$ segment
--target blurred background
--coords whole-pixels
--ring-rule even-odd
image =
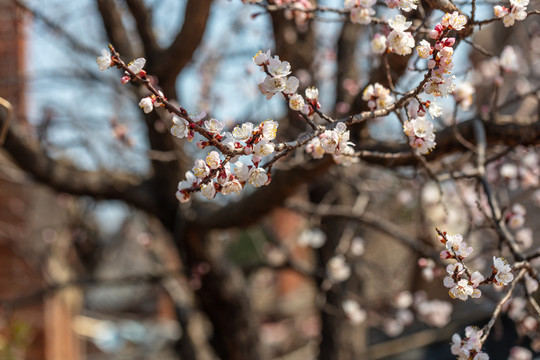
[[[273,186],[231,198],[221,196],[210,202],[197,197],[190,204],[179,206],[173,194],[194,159],[207,153],[169,136],[170,114],[161,110],[145,115],[137,105],[146,90],[133,84],[121,85],[119,69],[100,72],[94,60],[111,42],[126,62],[144,56],[151,81],[170,99],[194,114],[203,111],[232,127],[247,120],[257,124],[269,118],[279,120],[278,141],[294,140],[307,127],[278,95],[268,102],[256,86],[264,76],[250,59],[259,51],[268,49],[290,63],[302,87],[318,86],[323,112],[340,119],[369,109],[361,98],[364,87],[377,81],[388,87],[390,77],[397,93],[412,89],[423,76],[424,66],[413,56],[375,55],[369,44],[376,32],[389,32],[387,27],[355,25],[340,13],[316,12],[307,20],[305,12],[273,11],[237,0],[47,0],[0,0],[0,93],[3,123],[9,120],[11,129],[0,152],[0,360],[190,359],[453,359],[449,345],[452,334],[472,325],[484,326],[502,292],[486,289],[483,299],[466,302],[450,299],[442,283],[444,265],[438,258],[442,245],[436,241],[435,226],[453,233],[462,233],[475,250],[470,266],[489,274],[492,256],[501,250],[489,219],[487,202],[474,177],[446,175],[467,171],[473,162],[473,153],[449,129],[479,116],[497,117],[497,122],[532,126],[538,122],[538,56],[540,29],[536,17],[509,31],[499,23],[486,25],[472,37],[457,43],[455,75],[476,89],[475,101],[470,108],[459,107],[452,97],[438,102],[444,114],[433,122],[445,136],[426,167],[410,153],[397,114],[351,128],[352,140],[363,150],[403,154],[403,161],[373,157],[347,167],[333,166],[330,158],[316,161],[300,150],[277,164]],[[490,140],[488,174],[503,209],[511,218],[514,204],[522,204],[528,215],[513,231],[525,251],[536,250],[537,215],[540,202],[537,140]],[[514,345],[539,351],[538,318],[517,295],[495,326],[485,348],[493,359],[507,359]],[[417,25],[433,26],[442,14],[431,1],[420,1],[419,9],[407,15]],[[513,72],[504,72],[493,61],[509,43],[514,46],[519,64]],[[481,18],[492,17],[492,2],[476,1],[476,15]],[[383,19],[395,15],[381,3],[376,14]],[[319,6],[342,8],[342,1],[319,1]],[[455,2],[467,14],[472,10],[469,2]],[[470,132],[464,131],[465,141],[474,141]],[[501,85],[490,83],[497,75]]]

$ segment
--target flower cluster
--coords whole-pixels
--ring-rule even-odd
[[[326,130],[317,137],[313,138],[306,146],[306,152],[310,153],[314,158],[318,159],[322,158],[325,154],[332,154],[337,163],[344,159],[341,157],[347,157],[357,160],[357,158],[351,158],[350,155],[354,154],[354,149],[349,145],[353,145],[353,143],[349,141],[350,133],[345,124],[339,121],[333,130]],[[344,164],[348,164],[346,161]]]
[[[484,276],[477,271],[472,274],[468,280],[464,278],[465,269],[462,263],[457,262],[453,264],[448,265],[446,269],[447,275],[443,281],[444,286],[450,289],[449,294],[453,299],[457,298],[463,301],[467,300],[469,296],[473,298],[479,298],[481,295],[481,291],[477,288],[481,282],[485,280]]]
[[[418,0],[385,0],[386,5],[391,9],[398,8],[405,12],[409,12],[412,10],[417,9],[417,4]]]
[[[178,117],[173,118],[174,125],[171,129],[172,134],[178,137],[193,137],[193,129],[196,125],[201,127],[216,140],[231,151],[236,151],[243,155],[251,156],[252,166],[237,160],[238,156],[222,160],[218,151],[212,151],[203,159],[196,159],[192,170],[186,173],[186,180],[180,182],[178,186],[177,198],[182,202],[189,201],[191,192],[200,190],[205,198],[212,199],[218,191],[225,195],[240,192],[246,183],[259,187],[270,183],[270,177],[266,170],[259,166],[262,158],[274,152],[275,146],[273,142],[276,136],[278,124],[272,120],[268,120],[255,127],[250,121],[235,127],[232,133],[223,131],[224,123],[215,119],[203,120],[201,115],[192,123]],[[211,144],[209,141],[201,141],[196,144],[201,149]],[[230,162],[234,162],[234,172],[231,168]]]
[[[413,35],[409,32],[405,32],[412,24],[412,22],[406,20],[404,16],[399,14],[395,16],[395,18],[388,20],[388,24],[392,29],[387,39],[388,46],[390,51],[399,55],[407,55],[411,53],[414,47],[415,43]]]
[[[457,298],[461,300],[466,301],[468,297],[477,298],[481,296],[481,292],[478,288],[479,285],[489,284],[502,285],[508,285],[513,279],[512,269],[503,258],[497,257],[493,257],[492,275],[486,279],[480,272],[476,271],[471,274],[462,261],[472,253],[473,249],[467,246],[460,234],[453,235],[449,235],[445,232],[438,230],[438,238],[447,248],[440,253],[441,259],[453,259],[458,262],[448,265],[446,269],[446,276],[443,281],[444,286],[450,289],[448,294],[453,298]]]
[[[450,30],[460,31],[465,27],[467,20],[465,16],[455,12],[451,14],[446,13],[441,20],[429,34],[430,38],[437,41],[432,48],[429,42],[425,40],[421,41],[417,49],[419,56],[426,59],[432,56],[428,61],[428,67],[430,70],[430,80],[425,84],[424,89],[427,94],[432,94],[437,97],[450,95],[456,86],[453,82],[454,76],[449,75],[453,68],[453,54],[454,52],[452,47],[455,43],[455,38],[448,38],[444,36]]]
[[[456,355],[458,360],[489,360],[489,356],[485,353],[481,351],[482,345],[482,341],[483,331],[474,327],[468,326],[465,330],[465,337],[462,339],[456,332],[452,337],[451,354]]]
[[[529,0],[510,0],[511,7],[507,8],[503,6],[498,5],[494,6],[494,11],[495,17],[502,18],[505,27],[510,27],[514,25],[515,21],[520,21],[524,20],[527,16],[526,8],[529,4]]]
[[[376,82],[374,85],[371,84],[366,87],[362,95],[362,99],[368,102],[368,106],[372,111],[383,108],[394,103],[394,98],[390,94],[390,90],[386,88],[382,85]]]
[[[366,25],[372,22],[372,18],[375,14],[375,11],[372,7],[376,4],[376,0],[345,0],[345,8],[350,9],[350,18],[351,22]]]
[[[315,88],[308,88],[305,92],[305,98],[296,92],[299,86],[299,80],[294,76],[288,76],[291,72],[291,67],[289,62],[280,60],[278,56],[271,57],[269,49],[266,53],[259,51],[253,58],[254,63],[259,66],[267,75],[265,79],[258,85],[261,92],[267,99],[271,99],[276,93],[282,93],[285,98],[289,102],[289,106],[293,111],[298,111],[307,116],[313,115],[314,111],[320,107],[318,100],[318,90]]]
[[[492,274],[493,282],[498,285],[508,285],[512,281],[514,277],[511,272],[511,268],[503,258],[498,258],[494,256],[492,261],[494,262]]]
[[[436,144],[433,124],[423,116],[418,117],[404,122],[403,128],[405,133],[409,138],[409,143],[411,147],[417,149],[422,154],[427,154],[434,148]]]
[[[458,234],[453,235],[449,235],[444,232],[439,232],[438,240],[444,244],[446,248],[445,250],[441,251],[440,255],[441,259],[455,259],[460,261],[464,259],[470,255],[473,251],[472,247],[468,247],[464,241],[462,235]]]

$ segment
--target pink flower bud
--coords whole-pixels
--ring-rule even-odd
[[[440,258],[444,260],[453,258],[453,255],[447,250],[442,250],[440,254]]]
[[[253,151],[253,146],[251,145],[246,145],[244,149],[244,154],[246,155],[250,155]]]
[[[445,46],[452,47],[455,43],[456,39],[452,37],[451,38],[447,38],[443,39],[444,43]]]
[[[252,161],[255,166],[258,167],[258,165],[261,161],[262,159],[263,158],[255,155],[252,156]]]
[[[436,61],[432,59],[430,59],[429,61],[428,59],[428,63],[427,65],[429,69],[433,69],[436,65]]]
[[[131,77],[128,75],[124,76],[121,79],[121,83],[124,84],[128,83],[130,81]]]
[[[429,34],[430,38],[433,39],[437,39],[439,36],[439,32],[435,30],[431,30]]]
[[[208,142],[204,141],[200,140],[202,141],[197,142],[197,147],[200,149],[204,149],[208,144]]]

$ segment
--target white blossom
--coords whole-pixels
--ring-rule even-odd
[[[322,147],[321,142],[319,137],[316,137],[311,140],[306,146],[306,152],[311,154],[315,159],[319,159],[323,157],[325,153],[325,149]]]
[[[511,46],[505,46],[501,54],[499,61],[500,66],[502,67],[505,72],[515,72],[519,70],[519,64],[518,57],[513,47]]]
[[[203,159],[198,159],[196,160],[195,161],[194,166],[192,169],[193,174],[197,177],[199,178],[203,178],[210,174],[210,170],[209,168]]]
[[[260,140],[254,147],[253,152],[256,156],[263,157],[268,155],[274,152],[274,144],[271,142],[264,140]]]
[[[387,40],[391,51],[399,55],[405,56],[411,53],[415,45],[414,38],[411,33],[402,31],[392,30],[389,35]]]
[[[406,21],[406,18],[402,15],[399,14],[395,16],[395,17],[388,20],[388,25],[394,30],[398,32],[403,32],[409,28],[412,24],[413,23],[409,21]]]
[[[142,58],[138,58],[128,64],[128,68],[134,73],[137,74],[142,70],[146,62],[146,59]]]
[[[249,178],[250,166],[249,166],[244,163],[240,161],[238,161],[234,164],[235,166],[235,174],[236,178],[242,182],[246,182]]]
[[[406,121],[403,126],[405,134],[409,137],[409,143],[412,148],[417,148],[421,154],[427,154],[434,148],[436,144],[435,139],[434,128],[432,123],[423,117],[419,117],[414,119]]]
[[[268,176],[265,170],[261,168],[252,168],[249,173],[249,175],[248,182],[252,185],[256,187],[260,187],[264,185],[268,182]]]
[[[351,270],[350,266],[346,263],[345,258],[341,255],[336,255],[331,258],[328,262],[326,266],[327,273],[330,280],[335,283],[339,283],[344,281],[348,279],[351,274]]]
[[[375,34],[371,42],[371,48],[374,53],[378,55],[379,55],[383,54],[386,50],[386,45],[387,39],[385,35],[379,33]]]
[[[461,15],[456,11],[455,11],[451,14],[446,13],[441,22],[442,24],[446,21],[448,22],[448,26],[449,24],[453,29],[457,31],[461,31],[465,26],[467,22],[467,20],[466,16],[462,15]]]
[[[375,11],[371,7],[367,8],[361,7],[355,7],[351,9],[350,14],[350,19],[352,23],[354,23],[366,25],[370,23],[371,23],[372,17],[373,16],[375,15]]]
[[[207,155],[206,159],[206,163],[210,169],[216,169],[220,167],[221,163],[220,156],[218,152],[216,151],[212,151]]]
[[[300,235],[298,239],[298,244],[302,246],[309,246],[316,249],[322,247],[326,241],[326,236],[322,230],[316,228],[314,229],[305,229]]]
[[[496,272],[495,279],[496,283],[500,285],[508,285],[512,281],[514,277],[511,272],[512,270],[510,266],[506,262],[502,257],[493,257],[494,266],[493,266]]]
[[[150,113],[153,109],[153,103],[151,98],[150,97],[146,97],[142,99],[141,99],[139,103],[139,107],[140,107],[143,109],[144,113]]]
[[[290,74],[291,72],[291,67],[288,61],[281,61],[280,62],[279,57],[275,56],[274,57],[268,60],[268,71],[271,76],[277,78],[282,78]]]
[[[286,78],[267,76],[261,84],[258,85],[263,95],[266,95],[267,99],[269,99],[276,93],[280,92],[284,90],[286,85]]]
[[[510,348],[510,356],[507,360],[531,360],[533,359],[533,355],[531,351],[523,347],[517,346]]]
[[[421,58],[426,59],[431,55],[432,51],[431,45],[428,41],[424,40],[422,40],[416,48],[416,49],[418,53]]]
[[[365,321],[367,315],[365,310],[361,309],[360,305],[354,300],[349,299],[342,302],[342,308],[347,318],[354,324],[359,324]]]
[[[443,113],[443,109],[437,104],[433,102],[429,105],[429,109],[428,110],[433,119],[434,118],[441,116]]]
[[[236,140],[241,141],[246,141],[250,139],[253,134],[253,124],[249,122],[245,122],[247,123],[244,123],[240,126],[236,126],[233,130],[232,135]]]
[[[297,111],[301,111],[303,108],[305,104],[304,100],[302,96],[298,94],[295,94],[291,96],[289,100],[289,105],[292,110]]]
[[[218,134],[222,131],[225,125],[225,123],[221,121],[216,120],[218,119],[211,118],[211,119],[204,121],[204,127],[209,133]]]
[[[298,88],[299,84],[299,79],[293,76],[291,76],[287,78],[285,82],[285,86],[283,90],[282,89],[283,93],[290,94],[294,94]]]
[[[262,139],[269,141],[274,140],[276,136],[278,125],[278,123],[272,120],[267,120],[262,123]]]
[[[171,129],[171,133],[175,136],[179,138],[183,138],[187,136],[189,132],[189,122],[186,120],[177,116],[173,116],[172,123],[173,121],[173,125]]]
[[[270,58],[271,57],[270,52],[270,50],[267,50],[264,54],[260,49],[257,54],[253,57],[253,60],[256,65],[262,65],[266,63]]]
[[[109,51],[105,49],[103,49],[100,56],[96,59],[96,62],[100,71],[103,71],[107,69],[111,66],[112,62],[111,55]]]
[[[319,93],[318,89],[314,87],[308,87],[305,91],[305,95],[307,99],[312,100],[317,100]]]
[[[452,94],[459,105],[463,110],[468,110],[473,102],[473,96],[475,92],[475,89],[470,82],[460,82],[454,89]]]
[[[216,193],[215,186],[214,188],[214,184],[211,180],[210,183],[202,186],[201,189],[201,194],[209,200],[213,199]]]
[[[237,179],[233,179],[233,180],[227,182],[222,185],[221,194],[226,195],[233,193],[239,193],[242,189],[242,185]]]

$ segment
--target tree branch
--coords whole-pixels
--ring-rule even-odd
[[[151,13],[149,9],[144,5],[143,1],[139,0],[126,0],[127,5],[135,21],[139,35],[143,45],[145,53],[145,57],[153,58],[155,54],[159,47],[158,46],[153,32],[151,18]]]
[[[128,58],[132,60],[135,56],[131,42],[122,21],[122,17],[114,1],[108,0],[96,0],[97,5],[108,37],[110,41],[118,51]]]
[[[333,163],[332,157],[328,157],[319,161],[314,161],[303,167],[297,167],[291,170],[278,170],[272,176],[272,182],[267,186],[259,189],[250,195],[243,198],[237,202],[223,207],[213,212],[201,211],[196,218],[190,221],[189,226],[208,229],[225,228],[244,226],[255,223],[263,216],[276,207],[282,204],[286,198],[294,194],[298,187],[303,184],[315,179],[325,172]]]
[[[184,23],[181,30],[168,48],[164,50],[156,61],[155,73],[159,78],[162,86],[166,93],[170,93],[169,89],[173,88],[178,75],[191,59],[195,51],[198,47],[203,37],[210,12],[212,0],[189,0],[186,6],[184,18]]]
[[[154,200],[153,193],[152,179],[144,179],[127,173],[98,171],[84,171],[79,169],[73,164],[67,161],[55,159],[48,156],[38,142],[25,134],[13,121],[7,128],[7,133],[3,147],[19,167],[33,176],[36,180],[45,184],[56,190],[76,195],[86,195],[98,198],[123,200],[135,206],[155,214],[161,206]],[[7,113],[3,108],[0,112],[0,129],[6,123]]]

